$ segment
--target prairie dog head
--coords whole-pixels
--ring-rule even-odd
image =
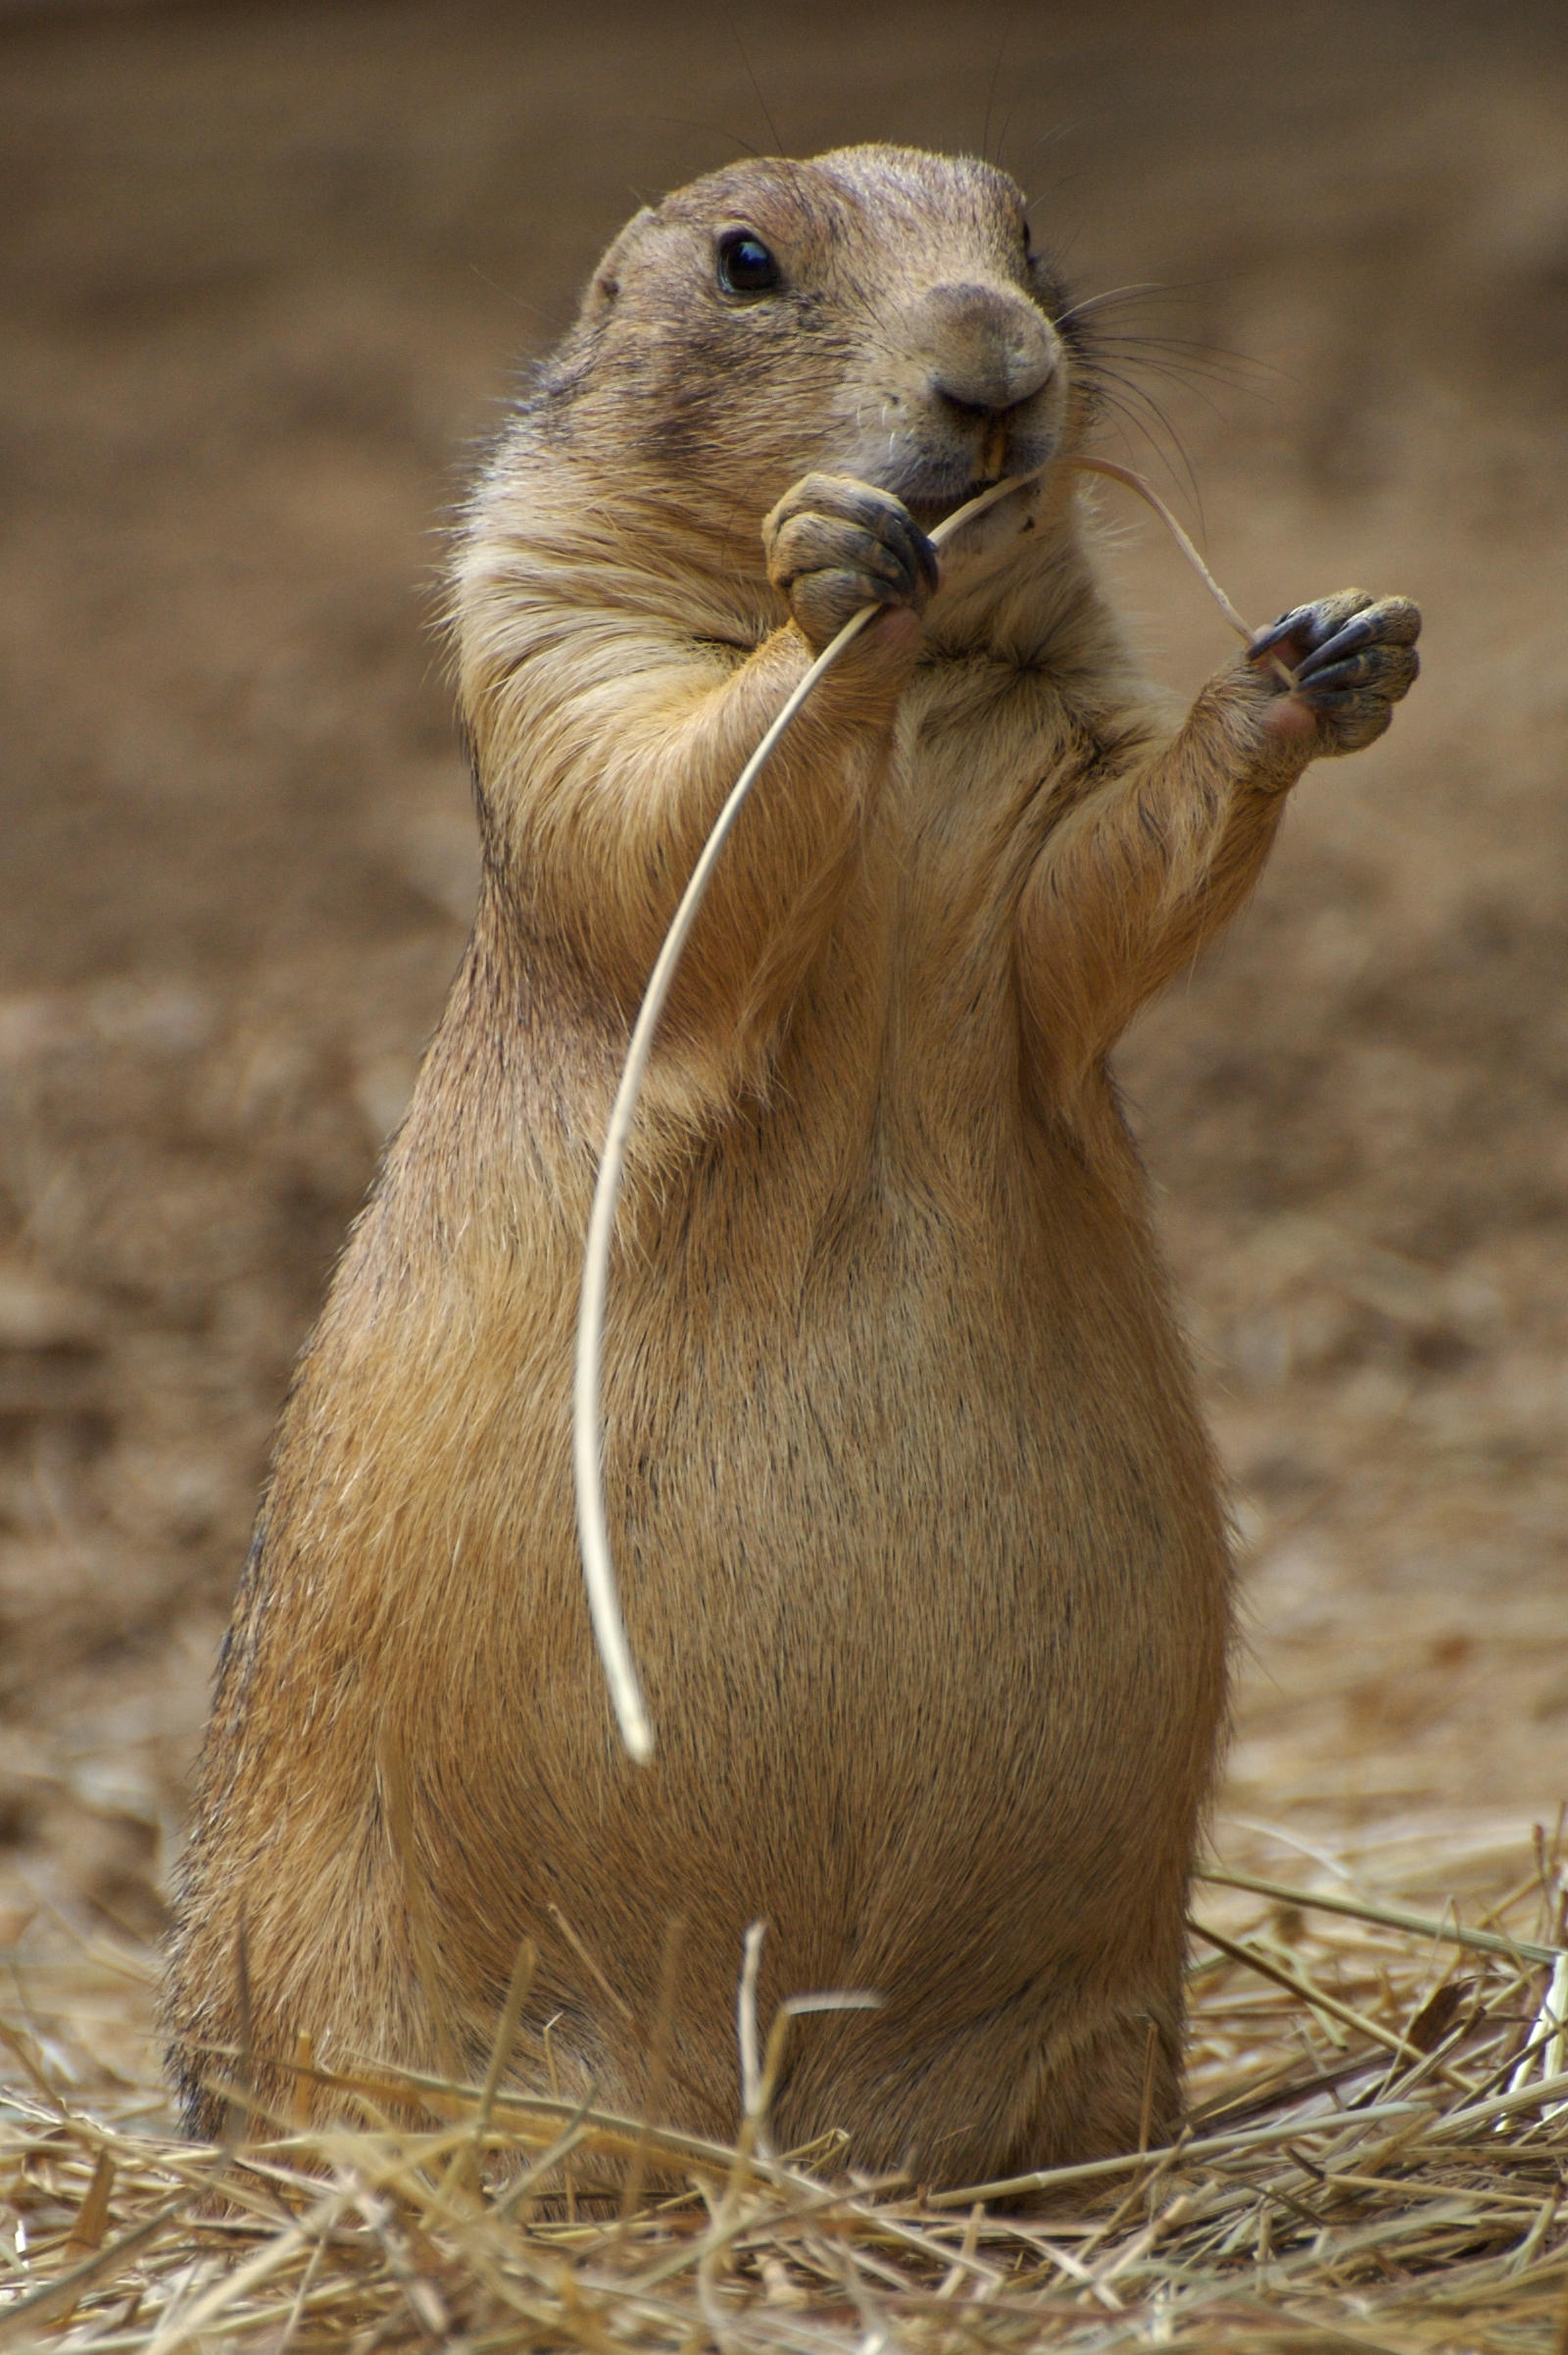
[[[1059,280],[1031,250],[1022,193],[1008,177],[981,162],[867,145],[798,163],[768,158],[732,166],[676,192],[630,222],[599,265],[574,331],[542,375],[530,417],[564,458],[620,464],[629,495],[678,504],[686,525],[720,533],[732,553],[794,480],[814,469],[858,477],[901,498],[926,529],[1001,476],[1035,472],[1077,438],[1084,407]]]

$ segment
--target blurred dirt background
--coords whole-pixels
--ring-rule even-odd
[[[183,1782],[282,1387],[460,955],[476,868],[466,785],[426,613],[441,521],[520,361],[560,333],[594,257],[636,202],[741,151],[879,136],[1001,154],[1084,292],[1152,280],[1167,290],[1117,310],[1131,413],[1102,443],[1177,495],[1229,592],[1254,619],[1351,582],[1423,602],[1427,673],[1382,747],[1305,781],[1263,892],[1224,952],[1148,1019],[1123,1057],[1239,1505],[1251,1629],[1221,1840],[1264,1817],[1302,1842],[1451,1825],[1453,1852],[1568,1798],[1568,1646],[1563,1607],[1568,1420],[1568,29],[1558,1],[1050,6],[538,6],[324,4],[0,11],[0,1945],[35,1916],[155,1934]],[[1229,650],[1224,626],[1161,535],[1132,511],[1111,561],[1162,674],[1191,686]]]

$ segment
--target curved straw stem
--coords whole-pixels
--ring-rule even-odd
[[[812,662],[776,715],[739,775],[703,848],[656,960],[629,1042],[604,1143],[586,1240],[576,1337],[572,1446],[579,1545],[593,1630],[624,1747],[635,1762],[645,1763],[652,1754],[654,1737],[621,1617],[606,1515],[603,1481],[603,1345],[611,1254],[627,1147],[659,1023],[682,954],[721,851],[754,786],[784,734],[821,679],[882,608],[873,605],[858,612]],[[1166,506],[1141,477],[1107,460],[1071,460],[1074,469],[1104,474],[1133,490],[1159,515],[1228,617],[1245,638],[1251,634]],[[1027,475],[1002,479],[938,524],[929,537],[939,547],[984,512],[1033,478]]]
[[[743,769],[704,846],[658,957],[632,1032],[603,1147],[588,1229],[578,1313],[573,1402],[573,1458],[579,1543],[593,1628],[624,1745],[635,1762],[646,1762],[652,1752],[653,1736],[619,1610],[603,1493],[602,1350],[611,1251],[629,1137],[657,1028],[683,950],[721,850],[763,765],[817,683],[880,608],[868,607],[858,613],[812,662],[780,710]]]
[[[643,1764],[652,1755],[653,1733],[620,1615],[603,1490],[602,1357],[610,1260],[627,1145],[658,1026],[679,960],[724,843],[772,753],[817,684],[882,609],[870,605],[856,614],[817,656],[784,703],[738,777],[704,846],[656,960],[629,1042],[604,1143],[587,1235],[578,1315],[573,1400],[573,1462],[579,1543],[593,1629],[624,1746],[633,1760]],[[1004,478],[945,519],[929,536],[937,546],[1030,477]]]
[[[1204,583],[1233,628],[1248,642],[1254,634],[1209,570],[1194,543],[1168,506],[1140,474],[1107,460],[1079,458],[1073,461],[1075,470],[1093,472],[1117,481],[1145,501],[1162,520],[1186,558]]]

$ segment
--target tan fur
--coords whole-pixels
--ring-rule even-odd
[[[737,2114],[733,1993],[745,1925],[766,1918],[761,2017],[788,1991],[874,1988],[882,2010],[799,2023],[775,2114],[781,2146],[842,2127],[853,2163],[950,2183],[1128,2145],[1152,2064],[1155,2138],[1177,2120],[1185,1890],[1224,1716],[1231,1574],[1215,1473],[1105,1055],[1131,1014],[1223,924],[1257,876],[1288,786],[1333,730],[1258,662],[1230,662],[1177,722],[1140,676],[1094,576],[1071,456],[1090,419],[1089,370],[1050,275],[1025,261],[1017,191],[984,166],[864,148],[799,165],[748,164],[685,189],[625,231],[477,490],[453,572],[452,618],[480,796],[486,868],[474,937],[416,1091],[290,1394],[202,1762],[168,2006],[173,2060],[198,2129],[216,2124],[209,2048],[245,2043],[269,2100],[303,2030],[320,2056],[480,2067],[523,1935],[542,1948],[516,2073],[539,2082],[545,2019],[564,2088],[636,2112],[670,1923],[685,1922],[668,2109],[718,2132]],[[632,1015],[676,897],[730,783],[838,611],[873,593],[841,550],[857,497],[925,521],[1036,454],[1056,454],[1038,488],[999,507],[935,597],[898,589],[787,738],[727,850],[676,989],[632,1153],[607,1333],[607,1494],[629,1633],[658,1737],[650,1769],[622,1759],[589,1633],[573,1531],[567,1425],[573,1321],[595,1159]],[[787,265],[788,295],[739,300],[714,288],[714,233],[739,221]]]

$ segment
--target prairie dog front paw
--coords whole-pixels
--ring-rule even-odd
[[[1408,598],[1393,597],[1375,601],[1362,591],[1352,590],[1290,611],[1251,640],[1247,659],[1260,670],[1269,665],[1271,657],[1295,673],[1295,686],[1279,680],[1280,703],[1269,723],[1284,737],[1316,732],[1318,753],[1332,756],[1360,749],[1384,733],[1391,723],[1393,705],[1406,694],[1420,670],[1415,645],[1422,623],[1418,608]]]
[[[813,472],[798,481],[763,520],[762,537],[769,579],[787,598],[793,619],[813,652],[819,652],[857,613],[868,606],[904,607],[918,616],[939,580],[936,550],[901,502],[890,494],[853,478]]]

